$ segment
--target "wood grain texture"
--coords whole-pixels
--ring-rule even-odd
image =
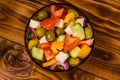
[[[76,80],[80,80],[83,78],[82,77],[78,75],[84,74],[85,76],[91,74],[89,75],[94,77],[89,79],[92,80],[94,80],[96,75],[102,78],[110,80],[120,80],[120,76],[119,78],[120,72],[120,5],[119,7],[120,1],[118,0],[0,0],[0,37],[7,38],[5,39],[10,40],[7,42],[1,42],[0,48],[0,52],[6,53],[7,50],[3,50],[8,48],[6,48],[6,47],[10,45],[13,45],[13,43],[9,42],[10,41],[17,43],[24,46],[24,30],[29,19],[36,10],[48,4],[54,3],[58,3],[63,2],[69,4],[71,4],[77,7],[87,15],[91,22],[92,22],[95,33],[95,45],[94,50],[92,54],[86,62],[79,67],[79,69],[85,70],[83,71],[79,70],[77,69],[72,72],[73,71],[66,73],[52,73],[38,68],[34,68],[33,73],[32,72],[29,78],[30,78],[34,80],[34,78],[39,78],[39,76],[43,78],[42,79],[46,80],[50,78],[51,79],[59,80],[60,79],[71,80],[75,79]],[[5,46],[1,47],[4,43]],[[86,78],[82,79],[85,80],[86,80]],[[1,56],[4,54],[0,54]],[[3,76],[3,78],[7,78],[5,77]],[[98,79],[96,78],[96,80],[100,80]],[[88,74],[87,72],[91,72],[89,73]],[[88,71],[86,72],[84,72],[84,71]],[[62,77],[64,76],[65,78]],[[1,78],[1,74],[0,76]]]

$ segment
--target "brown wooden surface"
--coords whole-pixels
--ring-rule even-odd
[[[120,80],[120,5],[119,7],[120,1],[118,0],[0,0],[0,52],[0,80],[52,80],[105,80],[103,79],[112,80]],[[74,5],[84,12],[89,18],[92,23],[95,30],[95,45],[94,50],[92,54],[87,61],[76,69],[68,72],[64,72],[60,73],[47,71],[38,67],[31,61],[29,57],[26,53],[24,46],[24,30],[26,26],[26,24],[33,13],[38,9],[48,4],[53,3],[60,3],[58,2],[62,2]]]

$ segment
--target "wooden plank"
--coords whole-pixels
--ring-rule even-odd
[[[4,25],[1,25],[0,23],[0,36],[10,40],[14,42],[18,43],[22,45],[24,45],[24,31],[14,28],[9,25],[8,26]]]
[[[34,64],[30,59],[26,52],[24,51],[25,49],[24,47],[15,43],[14,43],[2,38],[0,38],[0,66],[1,64],[0,73],[0,80],[8,79],[13,80],[13,79],[20,80],[29,80],[27,79],[34,80],[105,80],[103,79],[98,77],[92,74],[87,72],[80,69],[76,69],[66,72],[53,72],[45,70],[35,65]]]

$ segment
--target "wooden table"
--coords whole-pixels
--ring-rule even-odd
[[[120,80],[120,0],[0,0],[0,80],[107,80]],[[38,67],[34,64],[26,53],[24,45],[24,31],[27,23],[29,19],[36,10],[48,4],[53,3],[59,3],[61,2],[65,2],[63,3],[71,4],[77,7],[85,13],[89,18],[92,23],[95,30],[95,46],[94,50],[92,54],[86,62],[74,70],[73,70],[66,72],[51,72]]]

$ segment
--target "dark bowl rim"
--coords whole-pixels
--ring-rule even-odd
[[[25,47],[27,51],[27,53],[31,59],[36,65],[37,63],[37,66],[41,67],[43,69],[54,72],[66,72],[72,70],[76,68],[78,68],[78,66],[79,66],[85,62],[85,60],[86,62],[88,58],[92,53],[94,48],[95,40],[95,34],[92,24],[89,19],[86,15],[86,14],[81,11],[80,9],[75,6],[71,4],[61,3],[51,3],[53,4],[45,5],[45,6],[38,9],[37,8],[37,12],[36,10],[31,17],[29,19],[26,26],[24,33],[24,41]],[[26,39],[26,35],[27,29],[29,26],[28,26],[30,21],[36,13],[37,13],[41,10],[49,6],[54,5],[58,5],[56,4],[61,5],[59,4],[63,5],[70,6],[77,10],[78,11],[83,15],[81,16],[84,16],[87,21],[90,25],[92,29],[93,33],[93,37],[94,39],[93,43],[91,47],[91,51],[87,57],[78,65],[74,67],[69,69],[70,70],[56,70],[58,71],[48,69],[43,67],[36,62],[32,57],[30,54],[30,53],[27,47]]]

